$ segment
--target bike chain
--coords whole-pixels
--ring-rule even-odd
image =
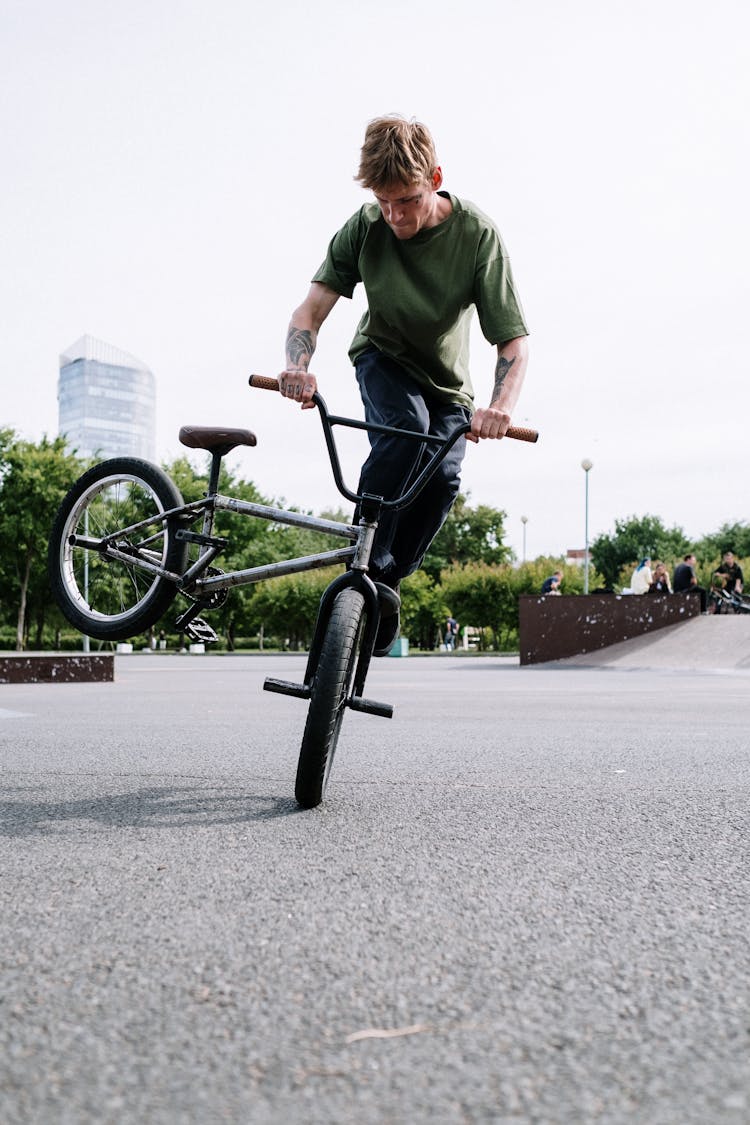
[[[226,603],[229,593],[229,588],[214,590],[206,596],[195,596],[183,590],[182,593],[191,601],[200,605],[202,609],[211,610],[218,609]],[[224,573],[221,569],[210,566],[204,572],[205,576],[214,577],[219,576]]]

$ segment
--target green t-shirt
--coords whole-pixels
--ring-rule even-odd
[[[325,261],[313,278],[350,299],[358,281],[364,284],[368,307],[358,326],[349,353],[352,360],[372,345],[402,364],[429,392],[444,400],[473,407],[473,391],[469,370],[469,327],[475,307],[484,337],[493,345],[528,334],[514,285],[510,264],[500,235],[491,220],[472,204],[449,195],[453,208],[449,216],[435,227],[423,229],[410,239],[399,240],[388,227],[376,202],[364,205],[331,240]]]

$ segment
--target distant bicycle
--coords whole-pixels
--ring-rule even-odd
[[[295,780],[295,798],[304,809],[318,806],[325,793],[346,708],[382,717],[392,717],[392,705],[365,698],[364,689],[380,618],[379,590],[367,574],[376,529],[382,512],[400,510],[414,502],[454,444],[471,426],[465,422],[444,440],[330,414],[319,392],[312,398],[317,406],[337,490],[360,509],[359,523],[354,525],[220,495],[218,489],[222,458],[239,446],[256,446],[256,436],[247,429],[184,426],[178,435],[183,445],[212,454],[206,496],[187,505],[175,484],[161,468],[141,459],[122,457],[104,461],[85,472],[64,498],[51,531],[48,559],[50,587],[65,618],[85,635],[105,641],[125,640],[153,627],[180,593],[189,601],[174,626],[195,641],[216,641],[216,633],[200,614],[222,607],[231,587],[339,563],[347,567],[323,592],[302,684],[267,677],[264,689],[310,701]],[[431,448],[423,468],[401,496],[391,499],[353,492],[345,485],[333,431],[336,426],[394,434]],[[224,511],[323,532],[348,541],[348,546],[225,574],[212,564],[228,548],[228,540],[215,534],[215,513]],[[534,443],[538,436],[534,430],[513,426],[506,436]],[[251,375],[250,386],[279,391],[278,380]]]
[[[730,593],[725,590],[715,588],[710,591],[709,599],[713,606],[713,614],[743,614],[750,613],[750,598],[743,594],[734,591]]]

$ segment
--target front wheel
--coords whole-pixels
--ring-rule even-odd
[[[183,505],[182,495],[168,476],[159,467],[137,458],[117,458],[100,463],[84,473],[64,498],[51,531],[48,555],[48,573],[52,592],[66,619],[84,634],[100,640],[124,640],[148,629],[161,617],[177,594],[176,584],[157,573],[161,569],[181,573],[186,567],[188,545],[176,539],[176,521],[162,518],[165,512]],[[121,557],[108,557],[106,550],[96,548],[104,539]]]
[[[335,599],[322,647],[311,693],[311,699],[299,759],[295,790],[296,801],[302,808],[313,808],[320,804],[325,793],[361,644],[364,622],[364,596],[353,588],[344,588]]]

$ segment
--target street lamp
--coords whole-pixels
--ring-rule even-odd
[[[585,543],[584,566],[584,594],[588,594],[589,588],[589,545],[588,514],[589,508],[588,491],[589,473],[594,464],[589,458],[584,458],[581,462],[581,466],[585,473]]]
[[[523,541],[522,560],[525,565],[526,559],[526,526],[528,521],[528,517],[524,515],[520,516],[523,527]]]

